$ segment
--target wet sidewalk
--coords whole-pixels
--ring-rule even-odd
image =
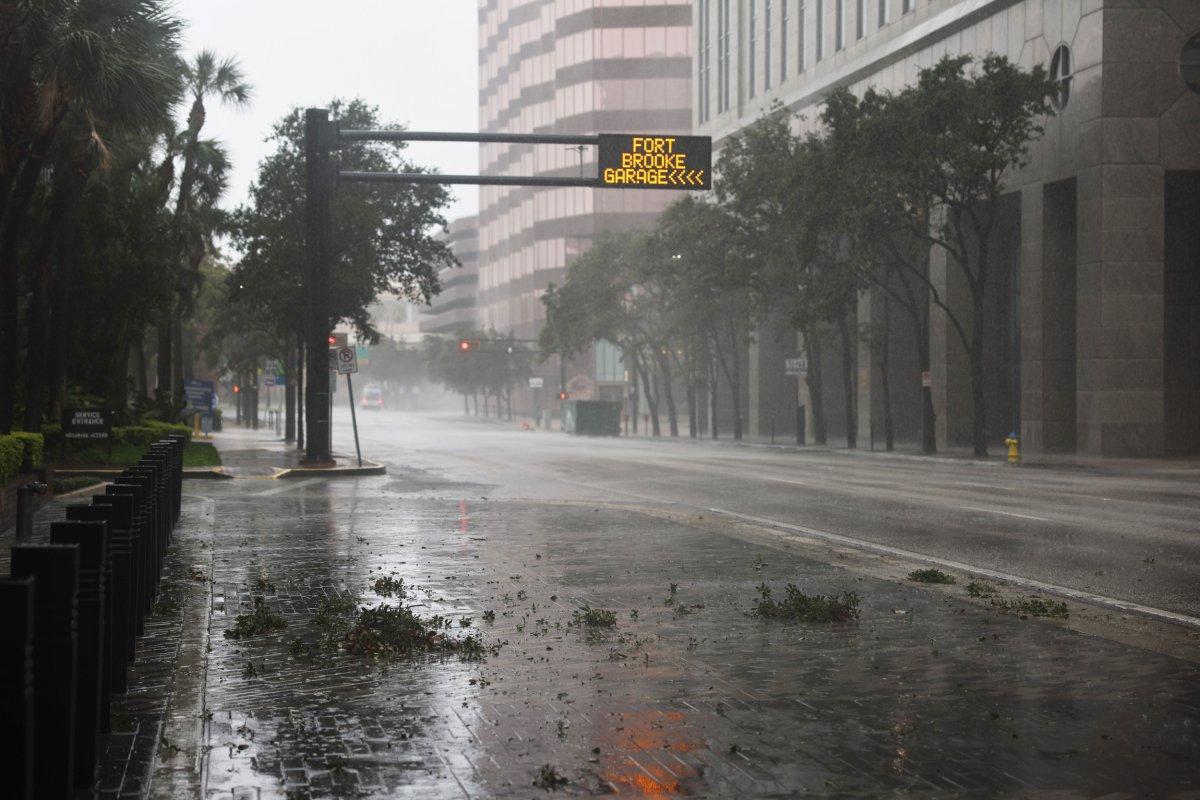
[[[490,487],[410,473],[401,478],[191,483],[181,533],[172,552],[162,622],[154,626],[145,652],[169,654],[175,664],[145,672],[134,695],[161,695],[150,797],[234,798],[591,796],[668,797],[914,796],[931,797],[1200,797],[1200,673],[1195,658],[1175,658],[1069,630],[1060,623],[1000,610],[956,585],[932,589],[815,559],[799,545],[729,523],[630,506],[487,499]],[[482,637],[480,661],[454,653],[376,660],[343,652],[336,614],[396,601],[375,591],[380,577],[402,580],[415,613],[446,618],[448,638]],[[855,591],[861,599],[861,619],[841,624],[760,620],[749,613],[764,582],[780,597],[789,581],[812,595]],[[246,638],[225,637],[260,600],[286,627]],[[579,625],[588,607],[613,613],[613,625]],[[155,718],[149,710],[133,721],[139,731]],[[147,788],[127,779],[128,797]],[[133,732],[130,753],[148,739]]]

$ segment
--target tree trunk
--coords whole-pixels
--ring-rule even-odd
[[[15,418],[15,404],[19,357],[20,325],[19,310],[20,270],[17,255],[27,210],[37,184],[45,158],[66,110],[58,114],[44,133],[34,140],[13,181],[0,222],[0,386],[5,388],[0,395],[0,434],[10,434]]]
[[[698,434],[697,401],[694,358],[689,354],[686,371],[686,399],[688,422],[689,438],[696,439]]]
[[[715,440],[719,438],[718,411],[718,379],[716,362],[716,358],[710,358],[709,367],[709,374],[708,378],[711,401],[711,407],[709,412],[711,427],[711,438]]]
[[[175,395],[172,383],[173,370],[172,365],[172,333],[174,313],[174,304],[173,299],[167,299],[159,310],[158,320],[156,324],[157,340],[156,383],[155,396],[160,405],[167,406],[173,406]]]
[[[890,382],[890,297],[885,293],[883,297],[883,335],[875,338],[879,353],[880,379],[882,397],[885,450],[891,453],[894,449],[894,423]]]
[[[284,440],[289,443],[295,441],[296,427],[296,383],[294,373],[294,363],[290,357],[295,355],[295,348],[285,338],[284,347],[284,356],[282,360],[285,382],[285,394],[284,403],[285,409]]]
[[[856,344],[846,315],[838,318],[838,326],[842,352],[841,356],[846,428],[847,447],[854,450],[857,446],[857,402],[855,377]]]
[[[983,369],[983,298],[979,297],[975,303],[971,340],[970,371],[973,408],[972,431],[973,453],[976,458],[985,458],[988,454],[986,411],[986,400]]]
[[[679,434],[678,417],[672,385],[672,379],[668,356],[659,352],[656,356],[659,366],[659,370],[663,383],[663,395],[667,405],[669,432],[670,436],[677,438]]]
[[[661,430],[658,412],[658,404],[659,398],[655,396],[651,369],[644,365],[641,358],[636,363],[636,371],[641,377],[650,420],[652,437],[661,437]]]
[[[304,338],[302,334],[298,336],[297,358],[295,372],[296,376],[296,437],[297,449],[302,451],[304,447],[305,432],[304,419],[305,387],[304,381],[305,367],[305,349]]]
[[[813,427],[813,439],[815,444],[823,446],[827,444],[827,427],[824,409],[824,399],[821,348],[816,336],[814,327],[803,331],[805,346],[808,356],[809,368],[806,378],[812,407]]]
[[[131,338],[133,351],[135,375],[135,390],[140,398],[148,398],[147,369],[144,338],[144,330],[139,328]]]

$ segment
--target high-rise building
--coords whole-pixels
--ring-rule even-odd
[[[446,242],[459,263],[457,267],[443,268],[439,274],[442,291],[432,299],[430,305],[421,309],[419,322],[421,333],[453,334],[461,330],[479,328],[478,301],[478,228],[477,217],[472,215],[455,219],[449,223],[447,231],[438,237]]]
[[[693,46],[690,0],[479,0],[480,130],[484,132],[581,134],[630,131],[688,133],[692,122],[691,58]],[[586,249],[599,231],[646,227],[678,193],[667,191],[575,188],[481,187],[479,222],[479,319],[481,326],[535,340],[545,317],[540,297],[550,282],[561,283],[567,263]],[[556,176],[595,175],[595,148],[486,144],[479,149],[481,173]],[[588,362],[569,365],[566,380],[616,384],[623,377],[603,343]]]
[[[777,102],[798,113],[812,126],[822,97],[834,87],[896,91],[915,83],[919,72],[946,55],[998,53],[1027,69],[1040,64],[1059,87],[1054,115],[1045,120],[1045,135],[1030,147],[1030,164],[1010,177],[999,207],[984,320],[988,440],[998,446],[1011,431],[1019,435],[1024,450],[1113,455],[1200,454],[1200,225],[1200,1],[1133,2],[1090,0],[694,0],[699,56],[696,63],[696,132],[714,136],[714,149]],[[970,442],[972,405],[967,357],[944,313],[933,307],[929,374],[922,376],[909,343],[891,347],[892,396],[899,399],[899,420],[913,436],[922,382],[932,387],[939,446],[964,446]],[[751,432],[762,432],[773,415],[785,421],[796,402],[796,384],[782,376],[782,358],[795,352],[795,334],[785,352],[766,352],[772,337],[761,337],[750,355],[752,381]],[[857,440],[864,447],[880,414],[879,363],[865,336],[857,354]],[[966,296],[961,274],[938,248],[930,252],[929,279],[950,302],[961,304]],[[858,322],[880,325],[880,303],[867,292],[858,306]],[[839,401],[826,404],[838,416]]]

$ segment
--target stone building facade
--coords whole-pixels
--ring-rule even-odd
[[[453,334],[461,330],[479,328],[478,301],[478,225],[476,216],[472,215],[451,220],[447,231],[439,237],[446,241],[459,263],[459,267],[444,268],[438,275],[443,291],[431,300],[430,305],[422,308],[419,317],[420,332],[424,333]]]
[[[629,131],[689,133],[692,120],[692,10],[690,0],[479,0],[480,131],[487,132],[581,134]],[[524,339],[535,340],[545,319],[540,297],[550,282],[561,283],[567,263],[588,248],[599,231],[648,227],[678,192],[607,189],[484,186],[480,188],[479,239],[479,324]],[[486,144],[480,147],[480,173],[549,176],[595,175],[597,155],[591,147]],[[576,394],[622,393],[623,375],[610,349],[601,344],[593,353],[561,368],[553,359],[537,369],[544,370],[545,397],[523,390],[514,399],[514,409],[554,406],[558,383],[582,387]]]
[[[1010,430],[1018,432],[1027,451],[1126,456],[1200,453],[1200,96],[1186,85],[1179,58],[1200,64],[1200,38],[1190,52],[1187,44],[1200,30],[1200,3],[1196,0],[694,0],[697,29],[695,125],[719,142],[779,102],[812,120],[824,95],[835,86],[900,90],[944,55],[999,53],[1026,68],[1044,64],[1062,87],[1061,109],[1049,119],[1027,167],[1011,177],[999,210],[1002,226],[993,255],[997,260],[986,320],[990,444],[997,445]],[[971,408],[966,358],[942,314],[932,311],[931,370],[940,447],[969,444]],[[762,343],[750,357],[758,378],[752,405],[752,432],[761,432],[765,411],[794,403],[795,386],[778,380],[778,353],[762,356]],[[866,338],[858,352],[859,443],[864,446],[879,415],[877,358]],[[936,249],[931,252],[930,276],[956,303],[966,300],[952,264]],[[921,390],[913,359],[902,356],[894,371],[893,391],[912,397]],[[858,320],[879,325],[879,301],[868,293],[859,303]],[[897,414],[910,438],[915,438],[918,405],[912,401]],[[913,349],[896,326],[897,353]],[[759,342],[779,340],[778,331]]]

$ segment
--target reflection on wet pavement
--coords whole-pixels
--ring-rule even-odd
[[[886,582],[748,541],[710,521],[688,524],[613,506],[483,500],[487,493],[425,480],[415,492],[374,478],[312,485],[263,498],[238,482],[204,487],[216,503],[206,704],[204,796],[210,798],[421,797],[528,797],[542,793],[531,785],[538,768],[548,764],[570,781],[559,794],[646,797],[766,797],[808,793],[847,796],[1024,796],[1055,789],[1077,797],[1121,790],[1137,797],[1199,789],[1194,765],[1200,762],[1200,674],[1193,664],[967,604],[957,595]],[[402,578],[420,615],[441,614],[456,622],[450,636],[477,630],[500,650],[481,663],[427,656],[381,666],[319,648],[318,610],[330,597],[382,603],[369,587],[377,577]],[[830,627],[763,623],[747,615],[759,582],[823,593],[854,589],[864,598],[860,622]],[[261,594],[289,625],[278,633],[238,641],[222,636]],[[592,632],[570,622],[583,604],[616,612],[616,627]]]

